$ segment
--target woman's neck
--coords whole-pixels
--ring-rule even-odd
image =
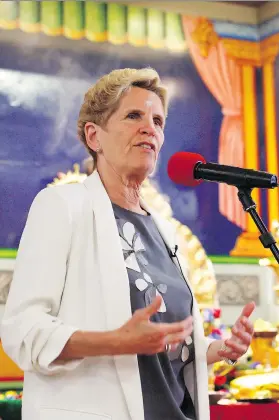
[[[111,201],[115,204],[121,207],[126,209],[137,213],[146,215],[147,213],[141,208],[140,203],[140,190],[142,181],[135,177],[131,176],[122,176],[118,175],[115,171],[109,170],[103,170],[97,167],[98,173],[109,196]]]

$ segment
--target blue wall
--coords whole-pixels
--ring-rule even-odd
[[[153,66],[165,81],[175,87],[175,93],[171,105],[165,133],[166,140],[162,150],[154,180],[161,192],[168,195],[176,218],[190,227],[202,241],[208,254],[228,254],[233,247],[240,230],[219,214],[218,207],[218,191],[217,184],[205,183],[195,189],[177,187],[169,180],[166,171],[168,159],[175,151],[184,150],[198,152],[204,155],[208,161],[217,161],[218,151],[218,138],[222,117],[220,107],[199,77],[189,56],[130,47],[116,47],[108,44],[97,45],[84,41],[57,40],[45,47],[47,37],[23,34],[15,31],[17,37],[14,42],[9,41],[1,43],[0,66],[0,215],[1,220],[0,239],[0,248],[17,248],[30,205],[36,193],[55,177],[58,171],[66,171],[72,168],[73,163],[82,161],[87,155],[83,147],[78,141],[76,135],[76,121],[80,105],[86,90],[99,76],[115,68]]]

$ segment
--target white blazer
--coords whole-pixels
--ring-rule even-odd
[[[96,170],[83,184],[73,184],[44,189],[36,197],[31,207],[18,251],[14,275],[3,319],[1,338],[5,352],[25,371],[22,420],[144,420],[143,402],[139,372],[136,355],[94,357],[66,362],[54,363],[70,336],[77,330],[103,331],[116,329],[125,323],[131,316],[129,281],[123,257],[121,244],[110,200]],[[195,355],[195,384],[191,378],[188,365],[185,370],[185,382],[192,396],[196,395],[195,402],[199,420],[209,420],[208,385],[206,354],[208,345],[204,335],[202,321],[195,298],[193,308]],[[172,249],[176,245],[173,229],[169,223],[161,219],[149,209],[167,245]]]

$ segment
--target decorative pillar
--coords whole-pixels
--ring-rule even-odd
[[[257,97],[255,81],[255,75],[256,67],[250,64],[243,64],[242,69],[243,108],[244,143],[245,155],[245,168],[259,170],[259,150],[257,106]],[[262,245],[259,239],[260,234],[257,227],[249,214],[247,212],[247,229],[238,237],[234,248],[230,253],[231,255],[236,256],[261,257],[270,255],[270,251],[265,249]],[[252,193],[252,197],[257,207],[256,209],[261,216],[261,200],[260,189],[254,189]]]
[[[262,79],[263,89],[264,107],[265,129],[265,140],[266,162],[266,171],[278,175],[278,155],[276,109],[276,96],[275,73],[274,62],[279,50],[279,35],[277,34],[265,40],[261,44],[261,48],[263,63],[263,70]],[[279,220],[279,194],[278,189],[274,190],[267,190],[268,227],[270,231],[273,229],[272,223]]]
[[[266,158],[266,168],[268,172],[278,174],[278,152],[276,128],[275,94],[274,73],[274,67],[273,63],[266,63],[263,67],[263,82],[264,104],[265,126],[265,136]],[[278,190],[267,190],[268,208],[268,226],[270,230],[272,227],[272,222],[279,219],[279,203]]]
[[[243,111],[244,133],[245,161],[245,167],[250,169],[259,170],[258,129],[257,106],[257,95],[255,81],[255,67],[251,65],[242,65],[242,78],[243,100]],[[260,189],[253,189],[252,196],[257,206],[257,211],[261,213]],[[250,216],[247,213],[247,232],[252,233],[258,233],[258,230]]]
[[[230,39],[223,39],[222,41],[226,49],[228,55],[235,60],[241,65],[242,81],[242,93],[243,131],[243,136],[245,155],[245,163],[244,167],[249,169],[260,170],[259,165],[259,151],[258,126],[257,103],[257,96],[255,78],[256,68],[261,66],[262,62],[261,55],[261,48],[259,43],[254,42]],[[235,248],[229,253],[234,256],[261,257],[270,256],[270,251],[263,248],[259,238],[260,234],[251,216],[247,212],[247,226],[246,231],[242,232],[236,241]],[[259,189],[253,189],[252,196],[256,204],[258,213],[261,214],[261,195]]]

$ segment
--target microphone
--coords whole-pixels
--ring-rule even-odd
[[[277,176],[266,172],[253,170],[207,162],[204,157],[197,153],[183,152],[176,152],[169,160],[167,169],[169,178],[175,183],[186,186],[193,187],[199,184],[203,181],[207,181],[223,183],[234,186],[244,188],[268,188],[272,189],[278,186],[277,180]]]

